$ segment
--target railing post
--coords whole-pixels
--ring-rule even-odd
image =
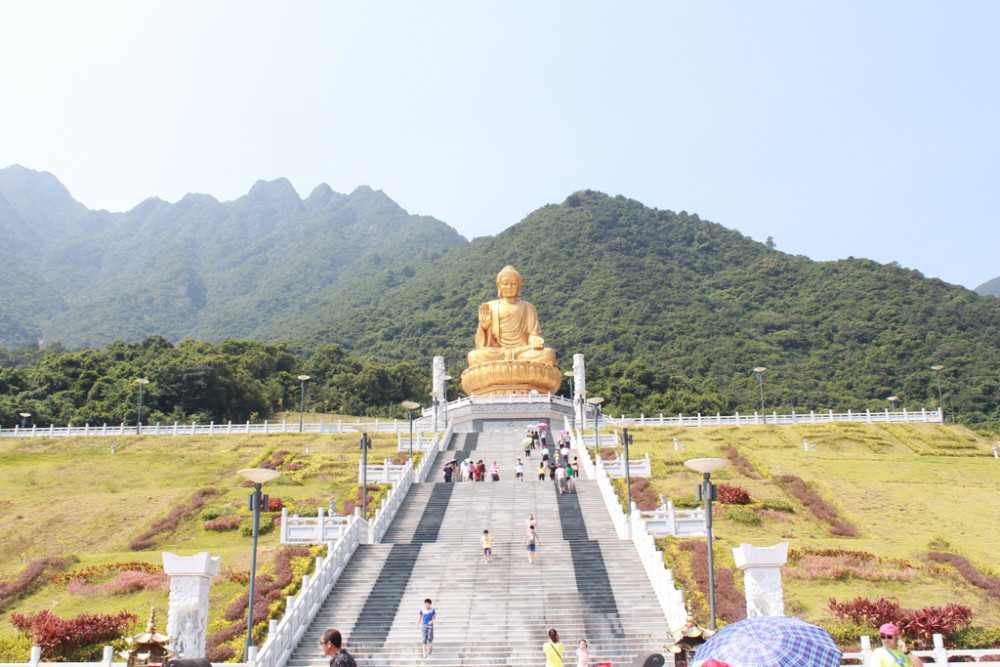
[[[944,646],[942,634],[934,633],[932,637],[933,641],[933,652],[935,665],[944,665],[948,664],[948,653]]]
[[[869,667],[871,664],[872,651],[871,644],[871,638],[866,635],[861,637],[861,649],[862,665],[865,667]]]

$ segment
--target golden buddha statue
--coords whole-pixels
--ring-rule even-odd
[[[499,298],[480,305],[478,315],[478,326],[475,341],[477,346],[467,356],[469,367],[462,375],[462,386],[468,394],[500,393],[537,390],[542,393],[557,391],[562,381],[561,373],[555,367],[555,352],[545,347],[536,311],[533,305],[519,298],[522,285],[521,275],[509,264],[501,270],[497,277],[497,289]]]

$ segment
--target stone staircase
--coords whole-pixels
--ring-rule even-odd
[[[514,482],[513,464],[522,454],[519,432],[456,435],[435,466],[439,471],[446,459],[469,457],[501,465],[501,481],[414,484],[381,545],[361,545],[289,661],[290,667],[325,667],[328,660],[319,649],[319,638],[328,627],[342,631],[346,647],[362,667],[541,665],[547,629],[556,627],[566,648],[565,663],[574,664],[578,639],[589,640],[592,666],[601,661],[626,666],[638,652],[661,647],[667,636],[668,626],[631,542],[617,539],[595,482],[580,480],[577,493],[559,495],[552,481],[537,481],[538,450],[525,463],[525,481]],[[418,610],[429,596],[437,612],[433,654],[421,659]],[[534,564],[529,564],[522,541],[528,512],[536,517],[539,540]],[[491,563],[485,564],[478,544],[484,528],[495,538]]]

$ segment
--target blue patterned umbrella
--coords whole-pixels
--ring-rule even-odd
[[[841,667],[842,653],[826,630],[794,617],[757,616],[727,625],[696,649],[694,665],[712,659],[726,662],[732,667]]]

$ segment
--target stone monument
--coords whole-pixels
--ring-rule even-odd
[[[781,567],[787,562],[788,542],[765,548],[759,548],[743,542],[738,548],[732,548],[737,567],[743,570],[747,607],[747,616],[784,616],[783,595],[781,580]]]
[[[468,367],[462,374],[462,387],[468,395],[499,394],[522,392],[555,393],[562,384],[562,374],[555,366],[555,352],[545,347],[536,310],[533,305],[519,298],[522,285],[521,275],[509,264],[498,273],[496,284],[499,298],[480,305],[478,313],[478,326],[475,339],[476,348],[467,354]]]
[[[210,579],[218,574],[221,558],[211,558],[207,552],[202,552],[190,557],[183,557],[167,552],[162,553],[164,569],[170,577],[169,607],[167,633],[172,639],[172,648],[181,658],[204,658],[205,654]]]

